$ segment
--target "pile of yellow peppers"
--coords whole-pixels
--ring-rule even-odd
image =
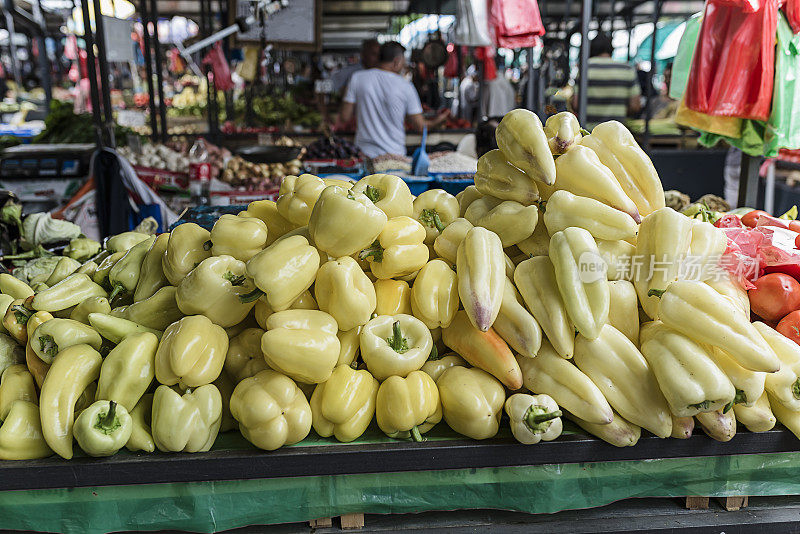
[[[132,451],[207,452],[220,432],[236,431],[265,451],[300,442],[311,432],[346,443],[358,439],[373,421],[389,438],[419,440],[437,424],[476,440],[492,438],[504,424],[522,444],[557,439],[565,416],[584,430],[618,447],[636,444],[643,428],[659,437],[689,438],[696,422],[714,439],[730,440],[739,421],[752,431],[766,431],[778,421],[800,434],[800,347],[763,323],[750,323],[747,294],[730,280],[680,280],[676,260],[689,252],[709,262],[726,249],[723,231],[665,208],[662,187],[651,161],[620,122],[605,122],[587,133],[570,113],[555,114],[544,124],[531,112],[516,109],[504,117],[496,132],[499,147],[480,158],[474,184],[456,196],[434,189],[414,197],[400,177],[372,174],[354,184],[307,175],[285,177],[277,201],[255,201],[240,215],[223,215],[210,231],[190,222],[158,236],[129,232],[109,238],[102,250],[79,238],[67,250],[86,261],[68,257],[29,285],[6,274],[0,275],[0,460],[74,456],[74,442],[88,455],[108,457],[124,447]],[[629,268],[633,257],[645,258],[638,270]]]

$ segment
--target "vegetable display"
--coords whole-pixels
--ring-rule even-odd
[[[634,445],[645,430],[661,438],[689,438],[696,422],[712,438],[728,442],[736,433],[737,421],[752,431],[766,431],[779,422],[800,436],[800,324],[797,281],[787,273],[755,279],[749,300],[740,277],[719,266],[729,247],[726,231],[707,222],[707,207],[688,217],[665,206],[658,174],[621,125],[609,122],[583,133],[572,116],[556,115],[543,126],[531,112],[515,110],[498,127],[499,150],[488,152],[478,164],[478,184],[456,197],[435,189],[415,198],[400,178],[373,174],[354,184],[306,175],[285,177],[277,201],[258,200],[238,215],[223,215],[209,230],[188,222],[159,237],[131,231],[108,239],[101,251],[75,237],[66,256],[25,281],[0,274],[0,309],[4,333],[0,334],[0,460],[74,456],[76,443],[89,456],[108,456],[125,447],[132,451],[199,452],[210,450],[219,433],[236,429],[257,448],[272,450],[302,441],[311,432],[343,442],[356,441],[373,421],[389,438],[419,441],[438,424],[477,441],[494,437],[502,427],[525,445],[558,439],[565,425],[573,425],[617,447]],[[680,265],[690,256],[709,272],[691,278]],[[750,308],[765,321],[751,322]]]

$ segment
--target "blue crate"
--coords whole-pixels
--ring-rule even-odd
[[[412,194],[416,196],[428,190],[433,182],[433,178],[425,176],[403,176],[402,179],[408,186]]]
[[[432,175],[434,182],[434,187],[442,189],[455,196],[469,186],[474,184],[474,180],[472,177],[466,178],[458,178],[464,176],[463,173],[454,174],[452,173],[436,173]]]

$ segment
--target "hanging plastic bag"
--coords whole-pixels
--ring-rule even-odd
[[[496,45],[500,47],[515,49],[537,46],[539,36],[544,35],[545,29],[542,22],[537,0],[492,0],[490,24],[494,30]]]
[[[741,138],[742,120],[736,117],[724,117],[708,115],[689,109],[685,104],[684,100],[681,100],[675,116],[675,122],[680,125],[688,127],[705,132],[710,132],[722,136],[733,138]]]
[[[467,46],[491,46],[492,42],[489,35],[487,5],[486,0],[458,0],[455,35],[454,43]]]
[[[210,64],[212,68],[213,72],[214,85],[217,90],[222,91],[228,91],[234,89],[234,84],[232,80],[230,68],[222,50],[220,42],[216,42],[203,59],[203,64]]]
[[[781,15],[778,24],[775,71],[775,80],[771,114],[765,140],[766,144],[765,154],[775,155],[780,148],[800,149],[800,34],[795,35],[785,17]]]
[[[769,117],[774,78],[774,61],[777,19],[777,0],[708,0],[693,59],[685,96],[686,104],[690,109],[711,115],[731,116],[765,121]]]
[[[679,43],[673,63],[669,92],[669,96],[676,100],[681,100],[684,95],[691,67],[692,59],[696,45],[702,19],[702,13],[697,13],[687,20],[685,25],[684,32]]]

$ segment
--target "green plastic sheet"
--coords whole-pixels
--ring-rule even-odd
[[[304,521],[350,513],[406,513],[437,510],[477,509],[498,509],[538,513],[599,506],[630,497],[678,497],[688,495],[720,496],[741,495],[759,496],[800,494],[800,453],[776,454],[592,463],[400,473],[349,475],[234,481],[1,492],[0,497],[0,528],[92,534],[124,530],[178,529],[199,532],[211,532],[250,525]]]

